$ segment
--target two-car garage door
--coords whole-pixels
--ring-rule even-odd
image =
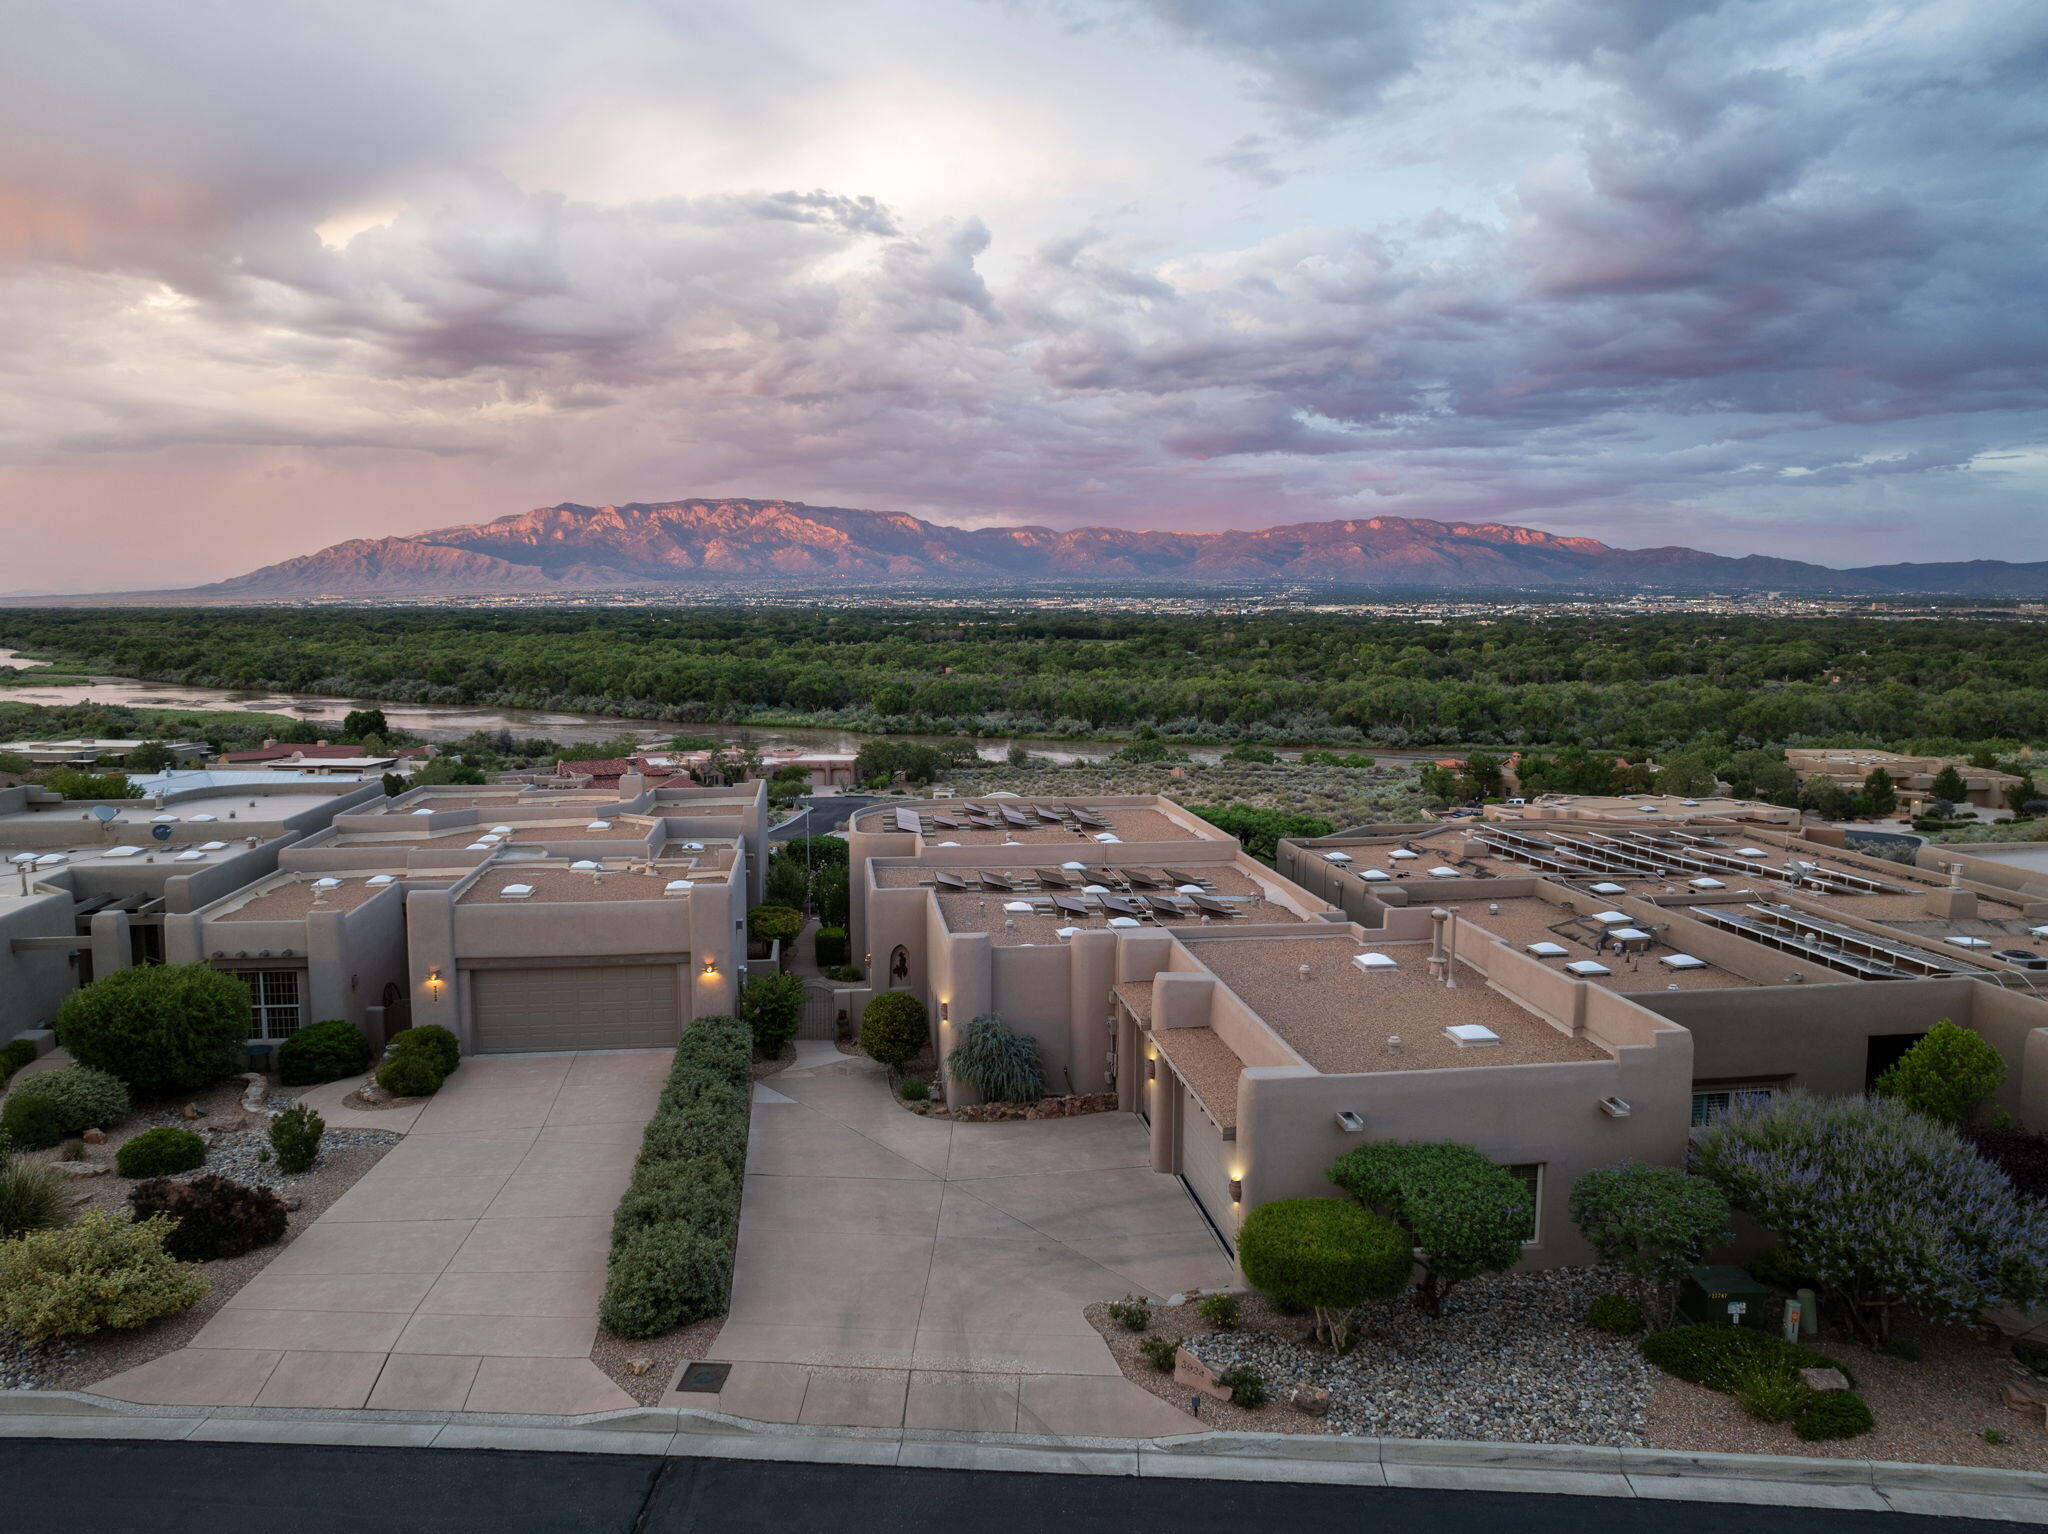
[[[472,992],[474,1053],[490,1053],[670,1047],[677,1042],[681,1027],[676,964],[603,967],[474,970],[468,976]]]

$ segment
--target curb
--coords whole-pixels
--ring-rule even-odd
[[[2048,1473],[1862,1460],[1721,1454],[1657,1449],[1209,1432],[1146,1440],[772,1424],[687,1408],[643,1407],[579,1417],[136,1405],[80,1392],[0,1391],[0,1438],[78,1438],[552,1451],[1259,1482],[1292,1482],[1753,1504],[1979,1518],[2048,1525]]]

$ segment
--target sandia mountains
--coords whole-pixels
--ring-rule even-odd
[[[351,540],[177,596],[210,602],[300,597],[376,598],[672,587],[780,581],[808,586],[951,585],[1045,581],[1206,585],[1251,582],[1318,582],[1386,590],[1776,590],[1876,595],[1917,593],[2010,596],[2048,594],[2048,565],[1980,561],[1840,570],[1775,557],[1724,557],[1682,547],[1630,549],[1513,526],[1385,516],[1210,533],[1023,526],[958,528],[903,514],[748,499],[690,499],[596,507],[565,503],[474,524],[397,537]]]

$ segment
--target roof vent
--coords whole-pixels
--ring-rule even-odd
[[[1460,1024],[1447,1026],[1443,1032],[1460,1048],[1498,1046],[1501,1042],[1499,1036],[1491,1029],[1479,1024]]]

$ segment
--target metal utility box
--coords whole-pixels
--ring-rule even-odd
[[[1780,1305],[1775,1304],[1768,1289],[1738,1266],[1707,1266],[1693,1269],[1681,1286],[1678,1299],[1678,1309],[1688,1320],[1698,1323],[1727,1325],[1732,1323],[1773,1333],[1778,1329]]]

